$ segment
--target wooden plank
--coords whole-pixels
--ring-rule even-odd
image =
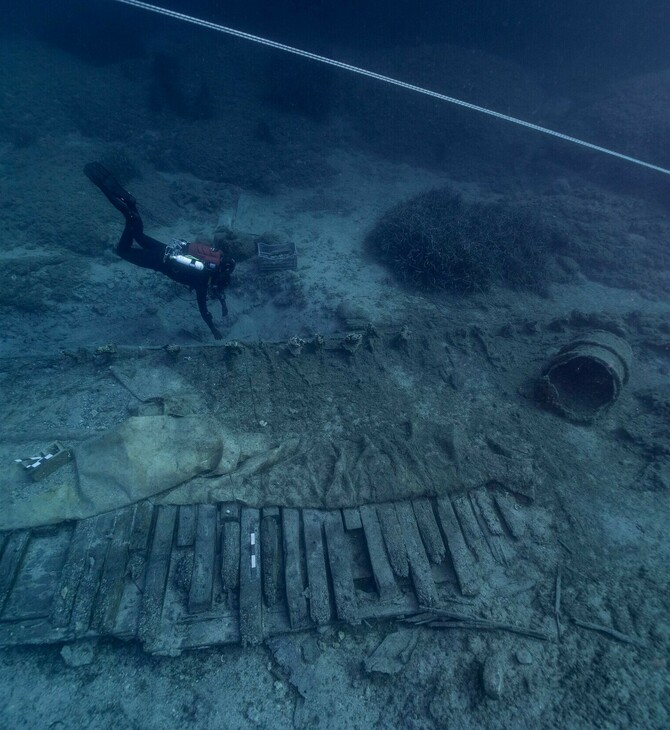
[[[239,523],[240,517],[240,507],[237,503],[231,502],[227,502],[225,503],[220,503],[219,505],[220,517],[222,521],[234,521]]]
[[[72,610],[71,621],[76,637],[82,636],[88,632],[91,623],[93,606],[98,590],[107,553],[111,540],[116,518],[116,512],[109,512],[96,517],[92,537],[86,558],[86,567],[78,588]]]
[[[0,647],[36,645],[66,641],[74,639],[74,630],[70,627],[54,627],[48,619],[41,618],[15,622],[0,622]]]
[[[228,520],[222,523],[222,535],[221,539],[222,543],[222,552],[221,575],[223,589],[227,591],[237,591],[239,584],[240,560],[240,525],[238,521],[232,521]]]
[[[392,568],[387,555],[380,524],[376,509],[372,506],[360,506],[359,512],[363,527],[369,556],[375,582],[381,602],[394,601],[399,595],[399,590],[394,578]]]
[[[412,580],[418,600],[420,605],[429,606],[435,605],[438,600],[437,591],[433,579],[429,561],[422,542],[412,505],[410,501],[405,501],[394,504],[405,542]]]
[[[502,526],[498,517],[492,500],[487,490],[483,488],[474,491],[469,494],[470,498],[475,501],[479,508],[479,511],[487,528],[492,535],[503,536],[504,532]]]
[[[138,551],[145,552],[148,546],[152,528],[154,511],[154,507],[147,501],[143,501],[136,504],[133,522],[133,526],[129,546],[131,552]]]
[[[389,560],[394,572],[401,578],[407,578],[409,575],[409,565],[407,557],[407,552],[399,522],[393,503],[385,503],[377,505],[377,511]]]
[[[452,500],[452,505],[456,514],[467,545],[474,556],[485,564],[492,563],[492,557],[472,508],[469,498],[465,495],[460,495]]]
[[[111,631],[112,635],[124,640],[133,639],[137,636],[139,615],[143,596],[140,582],[127,575],[127,579],[124,584],[124,588],[116,614],[114,626]]]
[[[156,508],[155,524],[146,568],[144,589],[138,624],[138,636],[149,652],[159,643],[164,594],[169,567],[177,513],[177,508],[172,505],[161,505]]]
[[[46,618],[50,616],[56,594],[60,584],[60,578],[74,528],[73,523],[63,523],[48,530],[31,530],[30,539],[24,551],[16,577],[2,614],[2,621],[25,621],[40,618]]]
[[[358,508],[346,508],[341,510],[344,521],[345,528],[347,531],[351,531],[364,528]]]
[[[22,530],[12,532],[8,540],[4,551],[0,560],[0,614],[1,614],[11,591],[21,564],[21,561],[27,546],[30,539],[30,530]]]
[[[328,623],[331,619],[330,596],[328,584],[325,549],[323,540],[322,519],[323,513],[316,510],[303,510],[302,514],[303,520],[303,530],[307,571],[309,591],[309,604],[310,616],[315,623],[321,625]]]
[[[187,547],[194,544],[196,537],[196,505],[181,505],[179,509],[178,523],[176,539],[176,545],[179,547]]]
[[[504,532],[495,512],[495,508],[491,502],[488,495],[485,490],[478,490],[478,492],[471,492],[469,495],[471,506],[482,535],[489,548],[491,554],[498,563],[502,565],[507,565],[507,559],[504,542],[505,544]]]
[[[77,522],[71,539],[52,610],[51,621],[54,627],[64,627],[70,624],[71,615],[78,588],[86,568],[88,551],[95,528],[95,518],[89,518]]]
[[[196,648],[204,648],[222,644],[236,643],[240,641],[239,621],[236,613],[229,613],[215,618],[204,618],[197,621],[185,622],[177,627],[177,639],[178,645],[174,648],[181,650]]]
[[[325,532],[328,558],[337,615],[339,619],[351,623],[360,623],[357,598],[352,573],[351,556],[345,533],[340,510],[324,512],[323,521]]]
[[[279,521],[280,516],[277,510],[276,516],[273,511],[268,514],[268,510],[263,509],[260,529],[261,533],[261,561],[263,594],[267,606],[272,607],[278,602],[281,582],[282,568],[281,539]]]
[[[526,528],[524,511],[514,497],[510,494],[496,490],[494,493],[494,498],[505,524],[511,535],[515,540],[519,540],[524,536]]]
[[[240,593],[239,616],[240,639],[243,645],[257,645],[263,640],[262,603],[261,558],[260,527],[260,513],[258,509],[242,508],[240,526]]]
[[[301,566],[300,531],[300,515],[297,509],[283,508],[282,513],[282,527],[284,558],[285,585],[291,628],[295,630],[309,626],[308,612]]]
[[[99,591],[93,610],[92,627],[104,633],[108,633],[112,631],[116,621],[116,616],[125,585],[126,568],[129,554],[129,546],[135,509],[132,506],[121,510],[117,517],[112,540],[108,550],[101,578]]]
[[[188,601],[188,613],[199,613],[211,609],[213,587],[217,533],[218,511],[216,505],[206,504],[199,504],[197,508],[197,520],[195,526],[195,543],[192,573]]]
[[[429,558],[434,564],[438,564],[442,562],[446,555],[446,549],[444,545],[430,499],[414,499],[412,503],[413,510],[422,540]]]
[[[445,539],[459,583],[463,595],[470,596],[476,595],[480,589],[480,585],[472,555],[468,550],[457,518],[449,498],[445,497],[437,500],[438,514]]]

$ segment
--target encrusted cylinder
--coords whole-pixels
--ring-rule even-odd
[[[544,367],[538,382],[538,397],[541,402],[572,421],[588,424],[603,410],[615,402],[629,379],[632,360],[632,350],[624,339],[610,332],[602,330],[594,330],[582,334],[560,349]]]

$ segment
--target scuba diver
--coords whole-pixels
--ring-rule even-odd
[[[160,272],[177,282],[188,286],[196,291],[197,302],[200,313],[215,339],[222,340],[222,335],[214,323],[213,318],[207,307],[208,292],[220,302],[222,317],[227,315],[225,291],[235,266],[234,259],[223,257],[222,252],[203,243],[190,243],[175,239],[169,244],[162,243],[145,234],[135,198],[123,188],[108,170],[99,162],[91,162],[84,167],[84,173],[125,217],[126,223],[116,249],[117,254],[125,260],[138,266]],[[138,243],[141,248],[133,248],[134,241]]]

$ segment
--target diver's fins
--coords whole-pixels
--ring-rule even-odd
[[[109,171],[100,162],[90,162],[84,168],[84,172],[89,179],[96,185],[116,208],[126,216],[132,216],[137,214],[137,203],[135,199],[128,191],[123,188]]]

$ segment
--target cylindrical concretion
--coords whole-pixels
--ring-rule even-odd
[[[580,422],[590,422],[603,409],[610,405],[618,398],[622,388],[629,379],[632,360],[632,350],[624,339],[608,331],[594,330],[580,335],[559,350],[543,369],[538,385],[538,396],[544,403],[568,418]]]

